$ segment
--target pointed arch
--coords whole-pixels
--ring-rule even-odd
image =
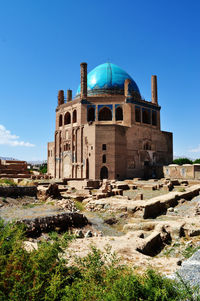
[[[121,107],[117,107],[115,112],[116,120],[117,121],[122,121],[123,119],[123,109]]]
[[[87,119],[88,123],[90,121],[95,121],[95,109],[92,107],[91,106],[88,110],[87,115]]]
[[[64,117],[64,124],[66,125],[71,123],[71,114],[68,112],[67,112]]]
[[[107,107],[103,107],[99,112],[98,120],[101,121],[112,121],[112,113],[111,109],[110,109]]]
[[[61,114],[59,117],[59,127],[63,125],[63,116]]]
[[[103,166],[100,171],[100,179],[108,179],[108,170],[106,166]]]
[[[77,121],[77,111],[75,109],[73,112],[73,123],[76,123]]]

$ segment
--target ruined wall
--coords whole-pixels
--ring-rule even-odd
[[[175,164],[169,164],[171,165],[165,166],[163,167],[164,177],[167,178],[168,178],[187,179],[195,179],[200,180],[200,164],[193,164],[195,165],[189,164],[184,164],[180,166]]]

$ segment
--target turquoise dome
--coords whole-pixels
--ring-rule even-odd
[[[131,80],[129,91],[132,92],[134,91],[140,94],[139,88],[138,87],[134,80],[131,78],[129,74],[122,69],[116,65],[111,63],[105,63],[98,66],[88,73],[87,78],[87,87],[88,95],[103,94],[124,94],[124,82],[127,78]],[[80,93],[80,84],[79,86],[76,95],[78,96]]]

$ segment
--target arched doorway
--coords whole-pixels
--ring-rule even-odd
[[[100,175],[100,179],[108,179],[108,170],[106,166],[104,166],[101,168]]]

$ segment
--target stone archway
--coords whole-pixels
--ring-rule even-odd
[[[106,166],[103,166],[100,171],[100,179],[108,179],[108,170]]]

